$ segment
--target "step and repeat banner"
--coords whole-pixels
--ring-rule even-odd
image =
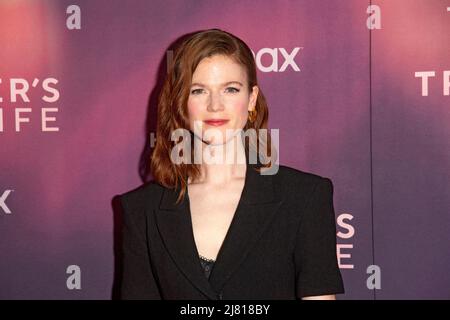
[[[157,97],[172,57],[174,41],[188,33],[211,28],[220,28],[241,38],[251,47],[256,59],[260,86],[269,103],[269,128],[279,129],[280,163],[333,180],[337,233],[337,253],[346,291],[339,299],[450,299],[450,57],[450,0],[247,1],[47,0],[0,0],[0,299],[109,299],[117,297],[120,280],[120,217],[116,197],[152,179],[147,164],[155,139]]]

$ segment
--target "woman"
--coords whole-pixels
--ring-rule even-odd
[[[333,203],[333,186],[330,179],[284,166],[274,165],[275,152],[269,137],[260,134],[267,126],[268,112],[266,102],[257,82],[255,62],[251,50],[243,41],[224,31],[213,29],[192,34],[177,48],[159,99],[157,130],[157,142],[150,162],[154,182],[122,195],[121,200],[124,211],[123,246],[123,274],[121,296],[125,299],[334,299],[336,293],[343,293],[344,289],[336,258],[336,230]],[[256,163],[252,159],[258,149]],[[256,134],[247,135],[248,130]]]

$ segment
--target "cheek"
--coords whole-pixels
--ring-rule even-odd
[[[232,108],[231,108],[234,115],[236,115],[236,120],[241,123],[245,123],[247,119],[248,111],[248,101],[240,101],[234,104],[233,104]]]
[[[188,101],[187,107],[189,123],[189,129],[192,130],[199,124],[195,122],[203,119],[204,115],[204,109],[203,105],[197,102],[193,101]]]
[[[238,101],[233,105],[234,111],[237,113],[244,114],[248,111],[247,110],[248,101],[244,100],[242,101]]]
[[[191,100],[188,100],[187,107],[190,120],[197,119],[198,119],[200,115],[202,112],[203,108],[201,104]]]

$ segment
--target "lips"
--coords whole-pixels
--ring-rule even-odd
[[[216,126],[220,126],[225,124],[230,120],[226,119],[210,119],[208,120],[204,120],[204,121],[207,125]]]

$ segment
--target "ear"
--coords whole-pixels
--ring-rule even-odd
[[[257,85],[253,86],[252,91],[250,94],[249,104],[248,107],[248,111],[252,111],[255,110],[257,98],[258,97],[259,89]]]

